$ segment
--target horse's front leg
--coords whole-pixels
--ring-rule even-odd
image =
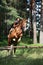
[[[19,43],[21,39],[21,36],[18,40]]]
[[[19,37],[18,41],[19,43],[23,35],[22,32]]]

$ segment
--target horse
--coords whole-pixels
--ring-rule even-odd
[[[27,19],[21,19],[19,23],[18,23],[16,26],[14,22],[13,26],[14,27],[10,29],[8,36],[8,45],[9,47],[12,43],[14,46],[17,46],[18,43],[21,39],[23,35],[23,34],[26,30]],[[15,47],[14,52],[15,54],[16,49]]]

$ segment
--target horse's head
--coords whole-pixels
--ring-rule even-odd
[[[26,27],[27,25],[27,19],[22,19],[22,28],[24,32],[28,29]]]

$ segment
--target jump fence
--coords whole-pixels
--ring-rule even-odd
[[[16,46],[10,45],[12,46],[8,46],[0,47],[0,50],[11,50],[13,47],[13,49],[16,48],[23,48],[21,49],[28,48],[43,48],[43,46]]]
[[[43,48],[43,46],[16,46],[10,45],[12,46],[8,46],[0,47],[0,50],[9,50],[10,51],[10,55],[11,55],[13,50],[15,49],[13,48],[20,48],[18,49],[22,48],[20,49],[28,48],[26,49],[33,48]]]

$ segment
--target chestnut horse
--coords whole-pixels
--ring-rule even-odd
[[[14,22],[13,26],[14,27],[10,29],[8,36],[8,45],[11,46],[9,45],[14,44],[14,46],[17,46],[17,41],[18,43],[21,39],[23,35],[23,32],[27,31],[26,30],[26,26],[27,20],[25,19],[21,19],[19,23],[18,23],[16,26]],[[16,49],[16,47],[14,50],[15,53]]]

